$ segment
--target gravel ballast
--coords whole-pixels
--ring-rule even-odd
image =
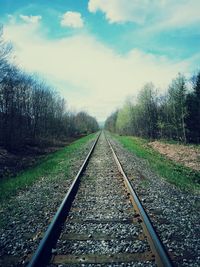
[[[101,135],[98,145],[82,180],[80,190],[77,195],[56,248],[51,252],[56,255],[71,255],[75,259],[84,255],[88,255],[92,257],[96,254],[109,257],[118,254],[145,253],[149,251],[149,245],[143,233],[141,226],[137,221],[137,215],[134,211],[120,179],[116,166],[108,146],[105,141],[104,135]],[[165,245],[176,266],[184,266],[195,267],[200,266],[200,247],[199,243],[200,237],[200,217],[199,208],[200,198],[198,194],[180,190],[152,172],[147,162],[137,157],[132,153],[123,148],[121,144],[113,138],[109,137],[123,167],[145,208],[162,241]],[[25,266],[27,262],[27,255],[31,255],[37,247],[52,218],[63,199],[76,174],[92,144],[93,140],[91,140],[72,156],[70,166],[70,174],[62,173],[52,179],[44,176],[30,188],[20,193],[14,198],[10,199],[6,205],[1,208],[0,218],[3,222],[0,231],[0,266]],[[74,266],[96,267],[100,266],[111,267],[127,266],[144,267],[156,267],[155,263],[151,261],[136,262],[104,263],[99,264],[87,263],[83,260],[78,263],[70,264],[49,264],[49,267],[63,267]]]
[[[136,212],[133,207],[123,182],[122,176],[119,172],[110,148],[103,133],[101,135],[97,144],[85,172],[82,177],[78,192],[73,203],[67,220],[54,252],[57,253],[53,259],[50,266],[93,266],[91,262],[95,261],[96,266],[155,266],[147,239],[144,234],[142,229],[140,217]],[[147,262],[147,254],[151,256],[151,261]],[[130,255],[135,259],[134,263],[129,259]]]
[[[21,192],[16,196],[8,200],[8,201],[1,209],[0,218],[3,223],[2,223],[0,231],[0,266],[6,267],[9,266],[24,266],[27,260],[27,255],[31,255],[37,247],[43,234],[46,230],[51,220],[62,201],[68,189],[91,147],[93,140],[90,140],[71,156],[70,161],[70,168],[68,173],[60,173],[52,179],[52,177],[44,176],[32,186],[26,190]]]
[[[147,161],[137,157],[132,153],[128,151],[115,139],[110,137],[112,140],[112,144],[122,164],[125,171],[150,217],[158,233],[170,254],[176,266],[186,266],[195,267],[200,266],[200,209],[200,198],[199,194],[180,190],[173,185],[168,183],[162,178],[157,176],[150,168]]]

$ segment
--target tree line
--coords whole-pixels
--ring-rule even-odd
[[[36,76],[28,74],[10,62],[11,46],[3,41],[3,29],[0,27],[0,146],[3,146],[9,150],[21,148],[27,144],[42,144],[55,140],[62,140],[70,136],[77,136],[83,134],[88,134],[98,130],[98,124],[95,118],[92,117],[85,112],[80,112],[76,114],[67,109],[65,100],[60,96],[56,90],[42,81]]]
[[[187,142],[200,143],[200,72],[199,72],[187,81],[183,74],[179,74],[175,79],[173,79],[166,91],[165,94],[159,95],[154,85],[151,83],[146,84],[140,91],[136,99],[126,101],[122,107],[111,114],[107,119],[105,123],[105,128],[110,131],[125,135],[131,135],[153,139],[169,139],[187,143]]]

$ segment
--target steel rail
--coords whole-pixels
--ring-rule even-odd
[[[98,140],[101,133],[102,132],[100,132],[97,137],[92,146],[87,156],[78,172],[69,189],[66,195],[56,213],[53,218],[38,247],[30,261],[28,265],[28,267],[38,267],[45,266],[49,261],[52,253],[51,253],[56,243],[61,231],[62,225],[66,219],[78,189],[80,183],[80,179],[84,171],[88,164],[88,162],[96,145]]]
[[[138,195],[137,194],[133,188],[117,156],[110,142],[106,136],[105,132],[104,134],[107,141],[112,152],[119,170],[123,177],[126,188],[127,188],[134,207],[140,215],[143,221],[142,223],[143,229],[146,234],[150,244],[151,249],[155,256],[155,260],[158,266],[161,267],[172,267],[174,266],[164,246],[161,241],[152,224],[142,204],[139,199]]]

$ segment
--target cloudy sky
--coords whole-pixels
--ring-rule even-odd
[[[66,99],[69,105],[77,110],[84,109],[101,121],[105,119],[113,110],[121,105],[125,98],[137,94],[138,90],[147,82],[151,81],[163,91],[179,71],[188,75],[200,69],[200,0],[88,0],[29,0],[0,0],[0,21],[4,26],[4,37],[12,42],[14,47],[15,61],[23,68],[30,72],[37,72],[50,84],[57,88]]]

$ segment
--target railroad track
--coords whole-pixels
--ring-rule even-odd
[[[128,179],[125,174],[121,165],[113,149],[111,144],[103,132],[97,138],[92,147],[68,192],[52,221],[39,246],[28,265],[29,267],[42,266],[113,266],[161,266],[168,267],[173,266],[164,248],[138,198]]]

